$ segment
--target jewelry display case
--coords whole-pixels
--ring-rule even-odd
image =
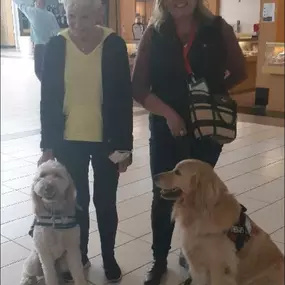
[[[284,43],[271,42],[267,42],[266,45],[265,57],[265,61],[262,69],[264,73],[271,74],[280,75],[284,75],[284,70],[285,56],[284,52],[285,50]]]

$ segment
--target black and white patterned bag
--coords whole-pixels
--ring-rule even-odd
[[[235,140],[237,133],[237,104],[228,94],[222,95],[211,95],[204,79],[197,81],[192,77],[191,81],[188,85],[189,89],[189,107],[192,126],[192,130],[196,139],[200,139],[204,137],[209,137],[220,144],[227,144]]]

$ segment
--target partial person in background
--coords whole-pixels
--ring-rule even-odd
[[[211,95],[220,94],[227,94],[230,89],[246,78],[245,67],[245,60],[233,30],[221,17],[214,16],[203,4],[203,0],[156,0],[153,15],[150,24],[144,33],[138,49],[133,75],[133,97],[150,112],[150,160],[152,176],[173,169],[179,161],[190,158],[194,158],[208,163],[215,167],[223,146],[210,139],[205,138],[200,140],[195,139],[191,126],[188,96],[189,96],[188,81],[189,77],[205,81],[207,85]],[[167,257],[170,249],[174,225],[171,220],[173,201],[168,201],[161,198],[160,190],[153,184],[153,198],[151,218],[152,222],[153,240],[152,246],[154,262],[146,277],[145,285],[160,285],[163,274],[167,271]],[[180,261],[184,261],[182,256]]]
[[[46,9],[46,0],[36,0],[34,4],[31,3],[31,1],[23,0],[13,0],[18,7],[21,11],[27,18],[30,24],[30,29],[31,39],[34,46],[34,63],[35,73],[38,79],[41,81],[43,61],[45,50],[45,46],[49,41],[51,37],[57,35],[60,30],[58,23],[54,15]]]

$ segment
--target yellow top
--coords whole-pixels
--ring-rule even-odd
[[[65,93],[63,110],[66,118],[64,137],[66,140],[96,142],[102,142],[103,138],[102,125],[102,114],[101,110],[103,94],[102,79],[102,71],[101,67],[103,43],[107,36],[114,32],[110,29],[101,27],[104,31],[104,35],[101,42],[92,52],[87,55],[80,51],[72,41],[69,36],[68,29],[61,32],[60,34],[66,38],[66,49],[65,72]]]

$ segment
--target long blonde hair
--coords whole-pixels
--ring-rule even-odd
[[[168,15],[168,11],[166,6],[165,3],[166,0],[155,0],[155,2],[153,12],[148,25],[152,25],[157,29],[161,28],[160,27],[165,21]],[[194,14],[195,18],[199,21],[203,18],[213,18],[214,15],[205,7],[204,2],[203,0],[197,0],[197,6],[195,7]]]

